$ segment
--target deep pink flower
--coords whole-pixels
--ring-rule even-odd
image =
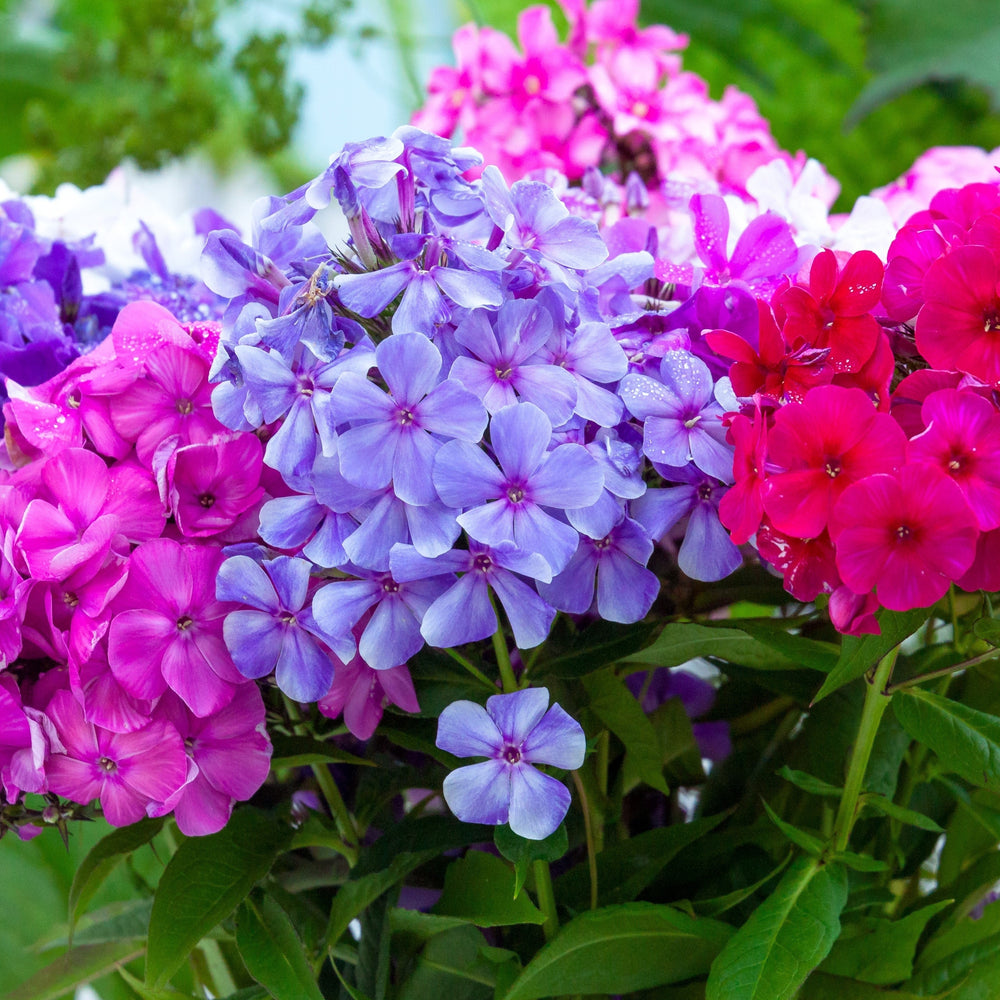
[[[253,683],[238,686],[231,702],[219,712],[201,719],[191,713],[180,699],[168,691],[158,706],[161,715],[175,727],[183,740],[189,759],[187,780],[175,793],[150,812],[155,816],[174,811],[180,831],[188,836],[208,835],[222,829],[228,820],[235,802],[248,800],[260,787],[268,775],[271,755],[271,744],[266,732],[264,703],[259,690]]]
[[[231,700],[237,685],[246,682],[234,665],[223,638],[223,620],[235,605],[215,599],[216,577],[224,556],[219,548],[185,545],[163,537],[142,544],[131,555],[128,581],[114,604],[115,615],[110,624],[108,660],[112,671],[125,690],[136,698],[156,699],[170,687],[199,718],[217,712]]]
[[[131,733],[114,733],[86,722],[82,709],[69,691],[58,691],[48,706],[47,711],[65,751],[51,754],[46,768],[49,790],[84,805],[99,798],[106,819],[114,826],[130,825],[145,817],[149,806],[167,800],[183,783],[187,774],[187,760],[182,739],[175,728],[163,719],[154,717],[144,728]]]
[[[917,347],[932,367],[965,372],[992,384],[1000,383],[1000,265],[994,252],[986,247],[971,245],[958,247],[936,261],[928,268],[923,285],[925,303],[917,317],[915,330]]]
[[[956,483],[929,463],[909,463],[895,473],[871,475],[847,487],[836,504],[830,531],[837,551],[837,567],[845,584],[856,594],[865,594],[874,589],[881,606],[898,611],[931,605],[945,594],[950,584],[962,576],[974,561],[978,532],[975,518]]]
[[[832,593],[841,583],[835,560],[835,551],[827,532],[823,531],[818,537],[806,539],[796,538],[780,533],[766,519],[757,532],[756,542],[761,558],[782,573],[784,588],[799,601],[812,602],[821,593]]]
[[[219,534],[230,528],[263,497],[264,491],[260,484],[263,465],[263,448],[257,435],[246,433],[218,435],[207,442],[182,446],[171,453],[162,472],[163,502],[173,514],[180,533],[188,537],[202,537]]]
[[[764,508],[777,529],[782,533],[805,539],[817,537],[827,525],[834,505],[849,484],[873,473],[895,470],[905,461],[907,441],[900,428],[890,416],[877,412],[868,397],[860,389],[831,386],[814,387],[801,403],[789,403],[777,411],[768,441],[768,458],[780,471],[770,475],[764,496]]]
[[[46,717],[34,709],[23,707],[16,682],[10,674],[1,674],[0,679],[0,787],[9,802],[15,801],[21,792],[37,793],[45,790],[45,762],[49,754],[51,737],[54,751],[62,749]]]
[[[942,389],[928,395],[922,406],[922,416],[926,429],[910,442],[910,457],[915,460],[924,460],[937,466],[960,486],[977,520],[979,528],[984,531],[1000,527],[1000,415],[990,401],[971,392],[954,389]]]
[[[331,689],[318,702],[320,713],[334,719],[343,712],[345,725],[357,739],[366,740],[371,737],[382,717],[384,704],[388,701],[408,712],[418,712],[420,708],[409,671],[405,664],[387,669],[375,670],[368,666],[360,656],[355,656],[352,660],[336,668]]]

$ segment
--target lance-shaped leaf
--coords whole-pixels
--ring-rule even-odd
[[[668,906],[640,902],[602,908],[584,913],[568,923],[532,959],[505,995],[504,1000],[527,1000],[558,995],[627,993],[685,980],[705,973],[732,933],[728,924],[706,918],[695,918]]]
[[[899,722],[913,739],[931,748],[945,767],[977,786],[996,788],[1000,783],[1000,718],[916,687],[897,692],[892,707]]]
[[[847,900],[848,887],[846,872],[837,865],[821,865],[816,858],[800,858],[792,865],[774,891],[757,909],[731,939],[713,964],[706,987],[706,1000],[789,1000],[794,997],[806,978],[827,956],[840,932],[840,914]]]
[[[3,994],[3,1000],[55,1000],[79,986],[100,977],[142,954],[143,946],[139,941],[117,941],[83,946],[69,950],[12,991]]]

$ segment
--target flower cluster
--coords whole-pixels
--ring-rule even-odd
[[[598,0],[588,6],[581,0],[561,4],[570,24],[567,41],[560,41],[547,6],[528,7],[518,18],[519,49],[510,38],[492,28],[467,25],[456,32],[453,42],[457,66],[435,68],[428,81],[429,98],[413,123],[445,136],[458,133],[510,178],[552,168],[577,181],[592,171],[610,173],[621,183],[634,172],[640,188],[629,193],[633,209],[648,201],[647,186],[655,199],[686,197],[698,189],[748,196],[746,183],[757,167],[779,158],[796,178],[807,162],[803,153],[792,155],[780,149],[751,97],[730,86],[719,101],[711,99],[705,79],[682,68],[681,53],[689,39],[662,25],[638,28],[638,1]],[[832,202],[837,186],[825,176],[824,193]]]
[[[121,312],[108,339],[39,387],[18,389],[4,409],[11,457],[26,464],[5,474],[0,490],[3,589],[2,626],[4,740],[0,768],[4,799],[13,804],[23,792],[55,794],[83,805],[99,799],[105,817],[116,826],[173,811],[182,832],[201,835],[222,828],[236,800],[247,799],[267,777],[271,752],[260,691],[234,667],[223,638],[223,619],[233,606],[215,598],[222,544],[254,539],[262,496],[263,447],[254,435],[228,432],[213,415],[208,374],[218,337],[216,324],[183,325],[154,302],[135,302]]]
[[[1000,185],[973,184],[940,192],[898,231],[885,265],[869,251],[843,258],[827,250],[814,258],[807,278],[760,302],[760,339],[757,348],[729,332],[714,331],[706,339],[735,362],[730,371],[735,392],[745,403],[729,424],[736,450],[735,487],[722,499],[722,518],[737,543],[755,536],[761,557],[782,572],[787,591],[804,602],[829,593],[831,618],[840,629],[852,632],[878,631],[873,615],[879,607],[900,611],[934,604],[953,583],[966,589],[995,589],[1000,583],[993,554],[1000,522],[1000,419],[994,389],[1000,378],[1000,360],[993,331],[1000,326],[997,261]]]

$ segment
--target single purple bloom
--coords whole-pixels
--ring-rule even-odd
[[[445,505],[466,510],[456,519],[471,537],[491,546],[509,540],[519,548],[542,555],[555,574],[561,571],[575,550],[579,536],[574,528],[545,511],[589,506],[598,500],[604,487],[604,476],[596,460],[579,444],[562,444],[548,452],[553,432],[547,415],[531,403],[520,403],[497,410],[490,423],[490,438],[500,469],[477,447],[462,441],[447,442],[438,453],[434,466],[434,484]]]
[[[570,417],[577,403],[577,387],[571,374],[539,354],[553,332],[552,315],[536,301],[511,299],[504,303],[494,321],[486,310],[473,311],[455,330],[454,339],[470,355],[457,357],[451,366],[450,375],[479,397],[491,414],[522,399],[535,404],[548,416],[554,427],[562,424]]]
[[[452,812],[463,822],[497,825],[508,822],[514,834],[539,841],[554,833],[565,816],[572,798],[562,782],[535,769],[532,764],[547,764],[566,770],[577,770],[585,759],[586,739],[582,727],[557,704],[547,708],[550,694],[546,688],[531,688],[490,697],[484,707],[471,701],[457,701],[446,707],[440,714],[436,746],[459,757],[485,756],[487,761],[458,768],[446,777],[443,786],[444,797]]]
[[[489,417],[478,398],[451,378],[439,383],[441,356],[437,348],[420,333],[395,334],[379,344],[374,353],[379,373],[389,389],[385,392],[359,373],[347,372],[340,376],[330,409],[338,424],[350,422],[350,428],[339,433],[340,470],[347,481],[365,489],[380,490],[392,483],[395,494],[407,504],[427,505],[438,499],[432,480],[433,460],[444,438],[456,438],[474,445],[480,441]]]
[[[671,477],[688,480],[681,485],[649,490],[641,497],[631,502],[631,514],[646,530],[653,539],[660,539],[684,517],[689,517],[678,555],[678,566],[691,579],[709,582],[723,579],[742,565],[742,555],[719,520],[718,503],[728,487],[707,476],[700,475],[692,469],[671,470]]]
[[[629,411],[644,422],[643,452],[654,462],[681,468],[691,461],[703,472],[725,482],[732,479],[733,449],[726,441],[726,431],[722,423],[723,407],[715,401],[713,379],[705,363],[687,351],[669,351],[663,357],[660,367],[660,382],[646,375],[629,374],[621,382],[620,393]]]
[[[305,607],[312,567],[304,560],[281,555],[262,566],[248,556],[238,555],[226,560],[219,569],[216,588],[219,599],[241,603],[250,607],[230,612],[226,617],[223,631],[226,644],[240,672],[247,678],[258,679],[274,671],[279,688],[295,701],[315,702],[327,692],[334,676],[334,662],[321,642],[328,644],[343,661],[354,654],[354,637],[330,636],[317,624],[311,611]]]
[[[649,610],[659,591],[659,579],[645,567],[654,547],[648,536],[634,521],[625,518],[604,538],[594,539],[582,535],[578,548],[564,570],[548,584],[538,584],[540,595],[558,610],[579,614],[589,610],[594,600],[596,575],[597,611],[602,619],[629,624],[641,620]]]
[[[490,589],[496,594],[509,619],[518,648],[525,649],[539,645],[547,636],[556,612],[520,576],[547,581],[551,579],[551,570],[546,560],[536,552],[525,552],[507,541],[491,548],[471,540],[467,551],[455,550],[433,559],[422,556],[412,545],[394,545],[390,557],[393,578],[400,582],[423,579],[444,574],[461,573],[460,578],[438,597],[424,613],[420,632],[428,644],[444,649],[483,639],[495,633],[498,627],[497,616],[490,598]]]

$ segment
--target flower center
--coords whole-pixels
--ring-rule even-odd
[[[399,584],[390,577],[385,577],[381,582],[381,586],[384,592],[388,594],[395,594],[399,592],[400,588]]]
[[[592,544],[594,548],[600,551],[608,549],[612,544],[612,537],[609,535],[598,540],[594,540]]]
[[[842,470],[842,466],[839,460],[834,458],[832,458],[827,460],[825,467],[826,474],[831,478],[835,478],[841,474]]]
[[[66,591],[62,593],[62,598],[67,607],[74,608],[79,604],[79,599],[77,593],[70,591]]]
[[[413,424],[415,419],[413,413],[408,409],[399,409],[397,412],[397,418],[400,426],[406,427]]]
[[[633,103],[631,111],[633,116],[640,119],[644,119],[648,116],[650,109],[649,105],[645,102],[641,100],[638,100]]]
[[[488,572],[493,567],[493,561],[491,557],[485,553],[481,553],[474,558],[473,565],[474,569],[481,572]]]
[[[510,486],[507,491],[507,495],[510,502],[516,504],[522,502],[525,496],[525,492],[523,488],[519,486]]]
[[[185,631],[193,625],[193,621],[190,617],[185,615],[178,619],[176,624],[179,631]]]
[[[712,486],[708,483],[703,483],[697,487],[697,495],[700,500],[707,501],[711,499],[712,495]]]
[[[897,527],[896,532],[897,537],[900,541],[904,541],[912,536],[912,529],[906,525],[901,525]]]
[[[286,625],[296,625],[296,618],[294,614],[290,612],[284,612],[279,618],[279,622]]]
[[[201,506],[206,509],[211,508],[214,504],[216,499],[213,494],[207,492],[202,494],[198,497],[198,501]]]
[[[106,773],[111,774],[116,772],[118,768],[117,763],[106,756],[102,756],[98,761],[98,764]]]
[[[983,318],[984,332],[990,332],[1000,330],[1000,310],[995,305],[984,312]]]
[[[183,398],[176,401],[176,408],[177,412],[182,415],[188,415],[193,412],[193,402],[189,399]]]
[[[509,380],[512,375],[512,369],[508,367],[506,368],[500,368],[498,366],[495,370],[495,376],[498,380],[505,381]]]
[[[525,92],[530,95],[534,95],[540,92],[541,88],[541,81],[536,75],[529,75],[524,80],[523,85]]]
[[[691,429],[695,427],[701,419],[701,414],[697,414],[685,420],[683,425],[687,429]]]
[[[503,759],[510,764],[517,764],[521,761],[522,755],[518,747],[511,745],[506,745],[503,750],[502,755]]]

